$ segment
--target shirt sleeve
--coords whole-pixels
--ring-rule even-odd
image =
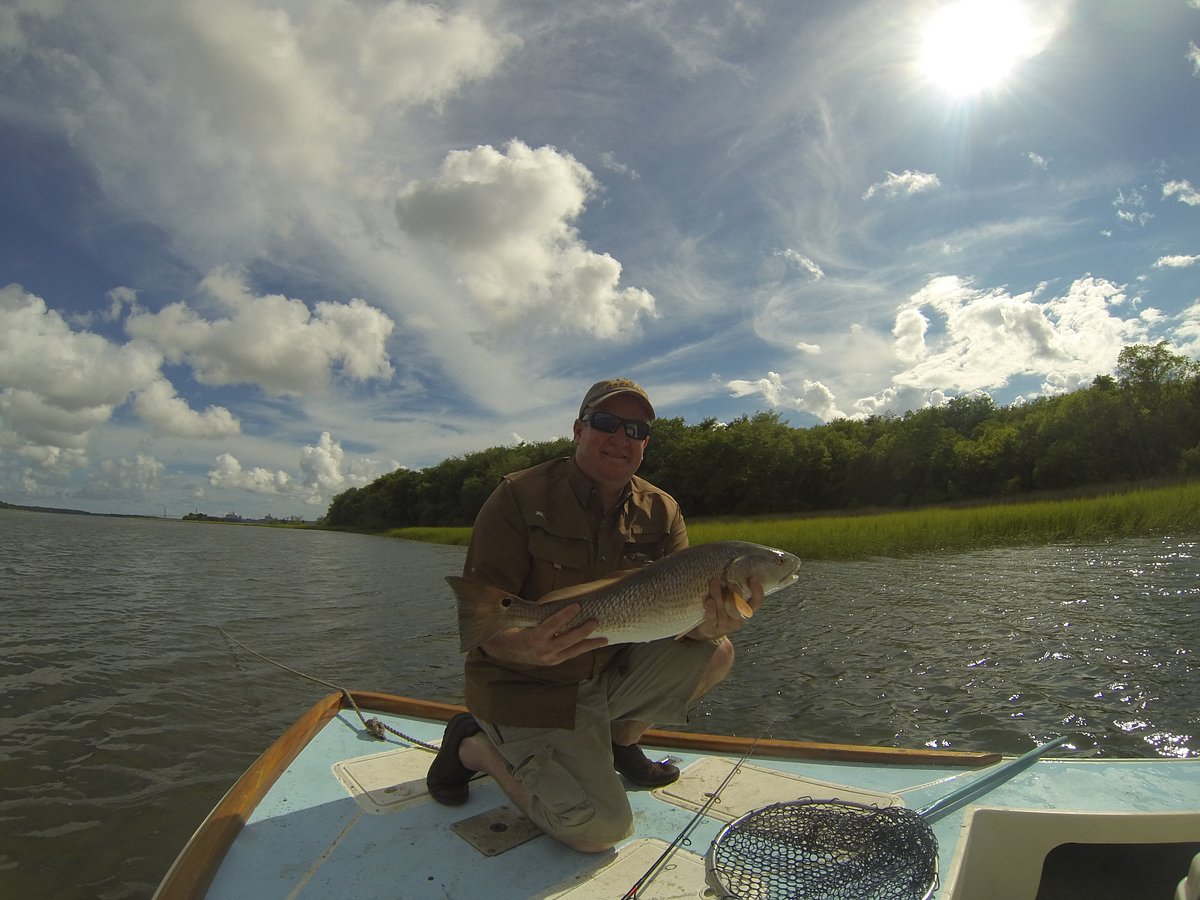
[[[690,543],[684,518],[679,508],[675,506],[673,518],[669,524],[668,538],[665,546],[664,555],[669,555],[687,548]]]
[[[530,569],[530,559],[527,530],[510,482],[503,480],[484,503],[476,517],[464,566],[464,577],[470,580],[488,584],[519,595]]]

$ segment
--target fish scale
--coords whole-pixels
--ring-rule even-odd
[[[796,581],[800,560],[789,552],[748,542],[726,541],[691,547],[643,567],[612,577],[552,592],[535,603],[494,587],[454,576],[447,579],[457,597],[461,647],[465,653],[496,634],[514,627],[533,627],[571,604],[580,604],[580,613],[562,630],[568,630],[594,618],[599,626],[589,637],[606,637],[610,643],[644,642],[683,635],[702,622],[711,579],[717,578],[736,600],[750,596],[749,579],[757,577],[766,596]],[[744,616],[750,611],[743,601],[740,607]]]

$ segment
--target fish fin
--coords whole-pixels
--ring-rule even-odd
[[[735,586],[730,585],[726,587],[730,596],[728,599],[732,601],[737,611],[743,618],[747,619],[752,617],[754,612],[748,603]]]
[[[508,609],[515,603],[527,603],[514,594],[493,586],[471,581],[458,576],[450,576],[445,579],[456,595],[458,623],[460,639],[460,652],[467,652],[479,646],[490,638],[509,627],[508,622]]]
[[[642,570],[632,569],[592,581],[559,589],[546,594],[536,601],[538,605],[558,601],[573,600],[581,596],[610,587],[623,581],[631,575]]]
[[[672,638],[677,641],[686,637],[693,630],[704,622],[705,620],[704,616],[701,616],[691,625]]]

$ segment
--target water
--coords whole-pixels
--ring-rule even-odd
[[[252,760],[293,720],[329,689],[272,667],[228,641],[218,627],[266,656],[338,685],[461,703],[461,672],[450,593],[441,579],[461,569],[463,550],[363,536],[152,520],[60,516],[0,511],[0,897],[147,897],[201,819]],[[692,730],[808,739],[1019,752],[1050,736],[1069,732],[1083,755],[1190,756],[1200,753],[1200,681],[1195,675],[1200,589],[1200,535],[1102,545],[1065,545],[895,560],[807,564],[797,585],[774,596],[739,637],[736,671],[694,714]]]

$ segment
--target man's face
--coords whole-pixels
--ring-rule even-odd
[[[611,489],[622,489],[640,466],[648,440],[636,440],[629,438],[622,427],[610,434],[599,430],[577,419],[573,427],[576,446],[575,459],[583,473],[602,486]],[[650,419],[643,404],[630,395],[620,394],[603,402],[592,409],[610,413],[623,418],[645,422]]]

